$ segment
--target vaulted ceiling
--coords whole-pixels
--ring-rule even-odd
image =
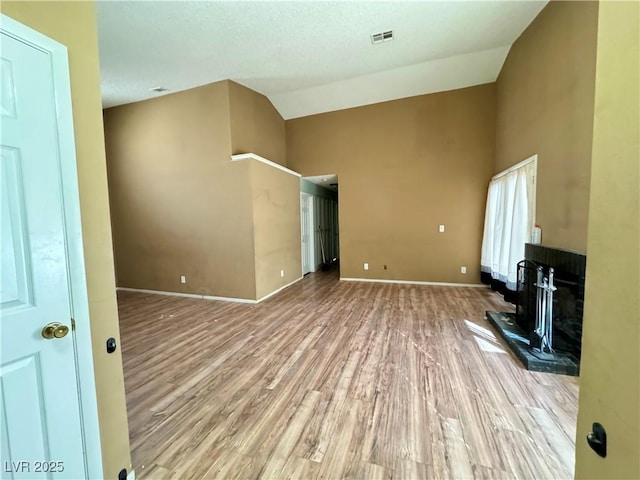
[[[97,8],[103,103],[104,108],[156,97],[153,87],[164,87],[170,93],[229,78],[267,96],[285,119],[293,118],[417,95],[466,87],[495,81],[511,45],[547,3],[543,1],[390,1],[299,1],[259,1],[98,1]],[[389,30],[394,32],[394,40],[375,44],[370,35]]]

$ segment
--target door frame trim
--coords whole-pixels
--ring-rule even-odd
[[[310,272],[306,273],[312,273],[316,271],[315,238],[315,224],[313,215],[315,210],[314,199],[314,195],[306,192],[301,192],[301,234],[304,232],[304,227],[302,224],[304,222],[304,218],[302,214],[302,209],[305,202],[307,203],[308,212],[307,219],[308,217],[309,236],[307,248],[310,259],[309,258],[310,266]],[[304,267],[304,249],[305,245],[301,241],[302,265],[302,276],[305,276]]]
[[[79,190],[78,182],[68,55],[67,47],[27,26],[22,24],[3,14],[0,14],[0,31],[23,43],[48,54],[51,61],[54,88],[53,89],[57,122],[58,157],[61,175],[59,179],[61,186],[64,221],[64,232],[68,274],[71,312],[76,325],[73,338],[78,386],[78,393],[83,440],[85,473],[88,478],[104,478],[95,380],[88,297],[85,268]]]

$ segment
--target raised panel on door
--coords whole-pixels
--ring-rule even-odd
[[[19,150],[1,145],[0,150],[0,209],[1,219],[0,235],[1,247],[0,252],[2,271],[0,287],[0,307],[3,311],[19,307],[28,307],[33,301],[33,288],[31,275],[29,246],[25,240],[26,232],[26,223],[22,172],[20,166]]]

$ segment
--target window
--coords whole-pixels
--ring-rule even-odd
[[[534,156],[494,176],[489,185],[485,217],[485,221],[481,255],[481,271],[490,274],[492,279],[505,283],[509,290],[516,290],[517,276],[517,263],[524,258],[524,244],[530,242],[535,220],[535,178],[537,166],[537,155]]]

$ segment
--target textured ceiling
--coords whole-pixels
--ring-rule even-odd
[[[103,104],[106,108],[158,96],[148,89],[164,86],[170,93],[221,80],[230,79],[266,95],[285,119],[422,94],[487,83],[495,80],[511,45],[545,5],[546,1],[399,2],[311,1],[298,0],[294,2],[235,1],[229,2],[98,1],[97,8]],[[373,46],[370,34],[393,29],[396,39]]]

